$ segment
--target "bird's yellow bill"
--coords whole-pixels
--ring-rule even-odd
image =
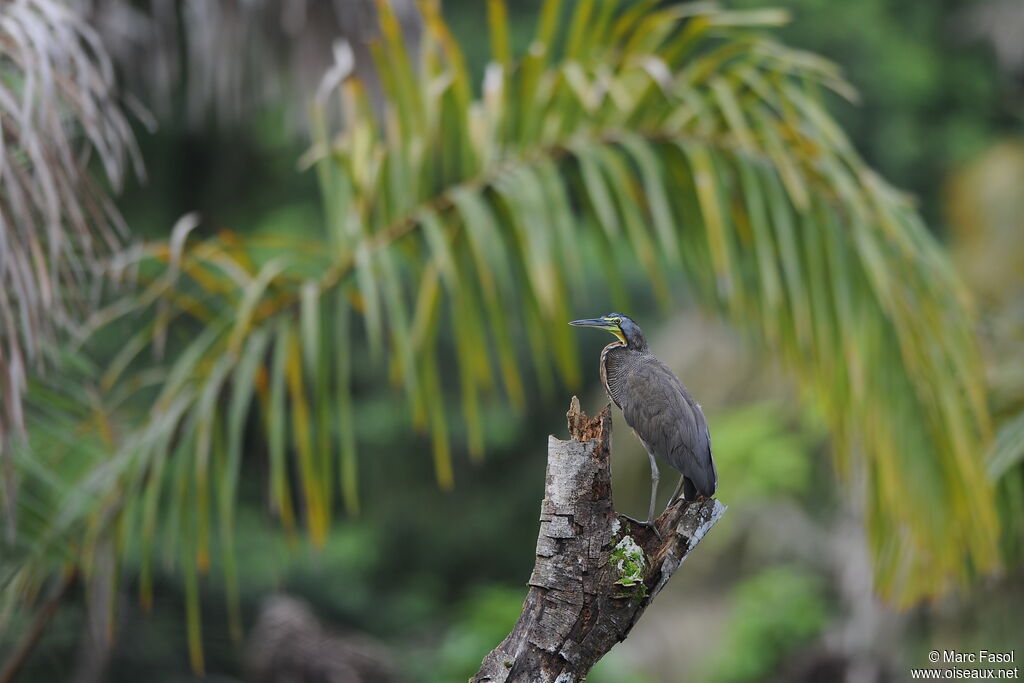
[[[615,335],[621,342],[625,344],[626,340],[622,332],[617,318],[594,318],[590,319],[582,319],[569,322],[571,326],[590,327],[605,330]]]

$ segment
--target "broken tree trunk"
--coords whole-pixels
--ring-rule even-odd
[[[659,539],[652,530],[614,513],[610,469],[611,417],[608,406],[592,420],[580,411],[578,399],[573,397],[568,414],[570,441],[549,437],[545,496],[542,502],[535,564],[521,614],[511,633],[485,659],[471,683],[578,683],[598,660],[627,635],[688,554],[725,512],[725,506],[717,500],[680,501],[670,507],[655,521],[663,539]]]

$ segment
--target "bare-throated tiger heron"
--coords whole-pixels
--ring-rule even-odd
[[[640,327],[630,318],[616,312],[597,318],[572,321],[570,325],[605,329],[618,338],[603,349],[600,358],[600,377],[609,397],[621,409],[626,422],[641,441],[649,456],[652,475],[651,497],[647,525],[653,522],[659,477],[656,456],[664,457],[682,475],[669,504],[673,503],[682,491],[684,500],[693,500],[698,496],[711,497],[717,489],[717,474],[712,455],[709,432],[702,409],[668,366],[652,354]]]

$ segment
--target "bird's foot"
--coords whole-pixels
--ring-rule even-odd
[[[632,523],[642,526],[649,527],[654,533],[659,540],[663,540],[662,534],[653,520],[642,521],[624,514],[620,514],[621,517]]]
[[[667,509],[672,507],[680,502],[687,503],[698,503],[705,502],[711,499],[699,493],[694,499],[688,499],[681,495],[677,496],[670,500],[666,508]]]

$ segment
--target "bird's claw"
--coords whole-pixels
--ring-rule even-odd
[[[642,521],[621,513],[620,516],[630,522],[642,526],[649,527],[654,533],[659,540],[664,540],[662,534],[653,520]]]

